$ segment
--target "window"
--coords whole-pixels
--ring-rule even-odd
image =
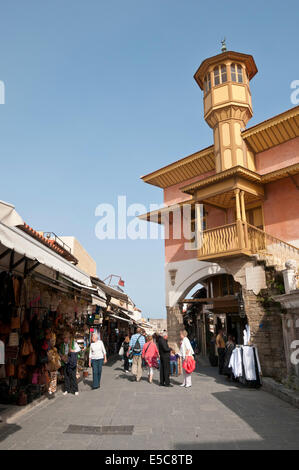
[[[238,65],[237,68],[238,77],[238,81],[239,83],[243,83],[243,78],[242,69],[241,65]]]
[[[226,65],[221,65],[221,82],[223,83],[227,82],[227,72]]]
[[[235,82],[236,82],[236,64],[231,64],[231,80]]]
[[[206,93],[211,89],[211,76],[209,72],[205,77],[204,82],[204,89]]]
[[[242,66],[239,64],[234,64],[236,63],[232,64],[231,65],[231,80],[234,82],[243,83],[243,73]]]
[[[221,66],[218,66],[214,68],[214,85],[216,86],[220,84],[221,83],[225,83],[227,80],[227,72],[226,65],[222,64]]]
[[[219,68],[218,66],[214,68],[214,84],[215,86],[220,84]]]

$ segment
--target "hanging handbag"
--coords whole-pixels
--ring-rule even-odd
[[[21,329],[21,333],[23,334],[25,334],[29,333],[30,329],[30,326],[28,321],[26,317],[25,317],[22,324]]]
[[[20,329],[21,325],[20,317],[18,314],[14,316],[12,316],[11,321],[11,329]]]
[[[33,352],[34,352],[30,339],[24,339],[23,344],[21,350],[21,355],[24,356],[28,356]]]
[[[27,371],[26,364],[20,364],[18,367],[18,379],[20,379],[21,380],[26,378],[27,376]]]
[[[124,349],[123,344],[120,349],[118,355],[119,353],[119,356],[123,357],[124,353]]]
[[[2,323],[0,325],[0,334],[3,335],[7,335],[11,332],[11,328],[10,324]]]
[[[18,346],[19,344],[19,334],[16,332],[11,332],[9,335],[9,341],[8,345],[11,346]]]
[[[37,362],[37,356],[35,351],[33,351],[29,356],[26,361],[26,364],[30,366],[35,366]]]
[[[40,374],[38,370],[37,370],[33,373],[32,378],[32,384],[34,385],[38,385],[39,383]]]
[[[13,364],[10,362],[6,364],[6,376],[9,377],[13,377],[15,374],[15,368],[14,364]]]
[[[0,379],[5,379],[6,377],[6,372],[5,365],[3,364],[1,365],[0,366]]]

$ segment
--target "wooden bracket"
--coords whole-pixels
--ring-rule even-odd
[[[288,175],[294,184],[297,190],[299,190],[299,185],[296,180],[294,176],[295,175],[293,175],[289,173],[288,174]]]

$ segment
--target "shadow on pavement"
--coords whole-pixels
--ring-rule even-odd
[[[5,440],[8,437],[13,434],[22,429],[21,427],[15,424],[9,424],[5,423],[0,425],[0,442]]]

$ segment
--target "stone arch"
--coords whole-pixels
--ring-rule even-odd
[[[176,290],[172,298],[172,306],[178,305],[178,302],[185,298],[186,294],[197,284],[209,277],[218,274],[222,274],[226,273],[225,269],[221,268],[218,264],[214,263],[205,263],[205,266],[201,266],[196,269],[191,273],[177,286],[176,285]]]

